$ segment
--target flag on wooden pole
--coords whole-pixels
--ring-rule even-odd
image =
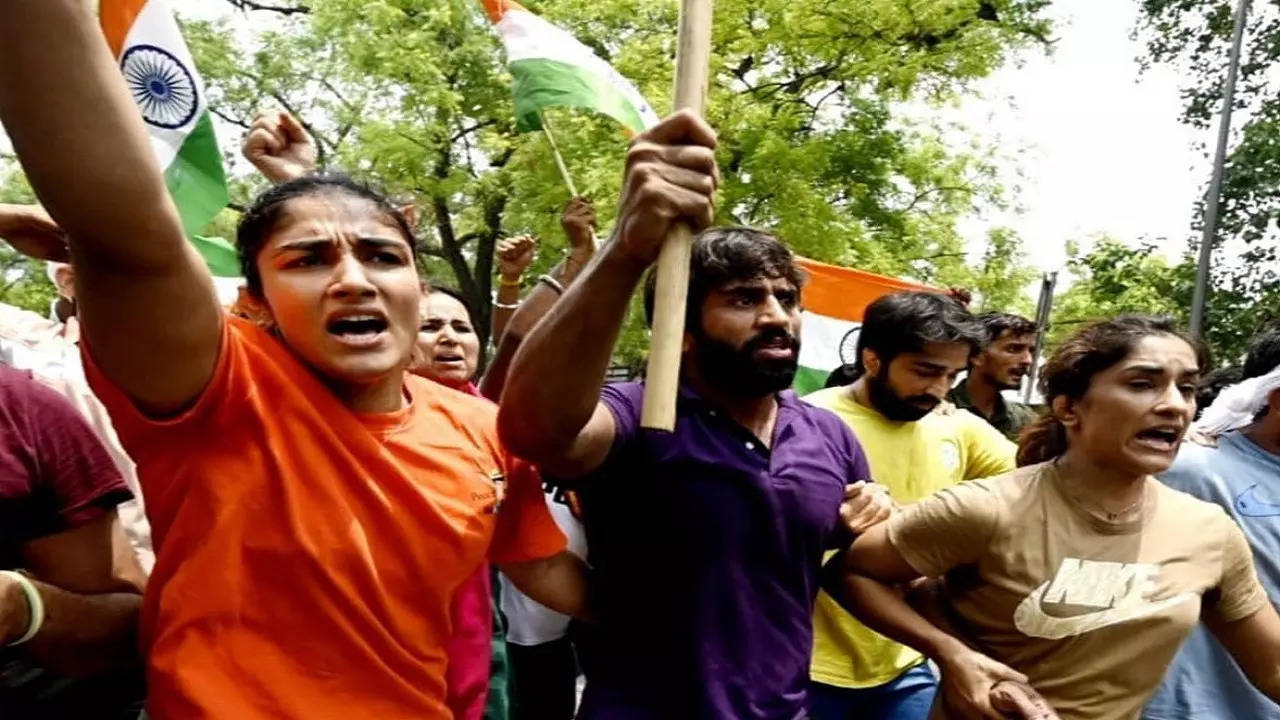
[[[506,49],[509,70],[515,79],[513,90],[517,128],[524,133],[542,128],[541,110],[550,107],[570,107],[594,111],[611,117],[637,135],[658,122],[656,114],[634,85],[571,34],[539,17],[512,0],[483,0],[483,4]]]
[[[855,358],[855,348],[865,308],[881,296],[901,291],[937,291],[933,288],[853,269],[829,265],[806,259],[797,259],[809,278],[803,292],[804,310],[802,320],[801,345],[798,361],[800,366],[794,384],[797,393],[803,395],[823,387],[831,371],[844,364],[852,364]]]
[[[108,44],[120,64],[127,86],[144,119],[168,189],[178,209],[187,235],[194,238],[227,203],[228,194],[222,161],[206,101],[203,86],[177,22],[165,0],[101,0],[100,23]],[[195,243],[216,275],[238,274],[233,250],[227,242],[213,239]]]

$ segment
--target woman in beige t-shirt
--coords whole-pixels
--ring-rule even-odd
[[[1256,579],[1246,538],[1219,507],[1167,488],[1150,476],[1169,468],[1195,411],[1194,395],[1204,356],[1199,347],[1166,320],[1129,316],[1087,327],[1063,344],[1045,367],[1041,386],[1051,410],[1023,435],[1017,472],[957,485],[906,508],[858,539],[849,553],[841,589],[852,612],[868,625],[931,656],[943,671],[942,693],[933,718],[1003,717],[991,706],[991,689],[1001,680],[1028,681],[1064,720],[1136,719],[1186,635],[1203,618],[1263,693],[1280,698],[1280,619]],[[957,635],[941,631],[890,588],[922,577],[944,577],[935,609]]]

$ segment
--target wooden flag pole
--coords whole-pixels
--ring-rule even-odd
[[[674,226],[667,236],[658,258],[653,325],[641,420],[642,427],[669,432],[674,430],[693,231],[688,225],[682,223]],[[682,0],[679,22],[674,99],[675,110],[690,108],[699,115],[703,114],[708,82],[712,20],[712,0]]]
[[[539,116],[544,134],[548,141],[552,150],[554,158],[571,197],[580,197],[577,189],[568,170],[567,165],[560,151],[549,122],[541,110],[538,110]],[[593,229],[591,236],[591,243],[593,250],[599,250],[599,241]]]
[[[560,173],[572,197],[578,197],[578,193],[556,141],[547,119],[540,109],[538,113],[543,132],[549,143],[556,163]]]

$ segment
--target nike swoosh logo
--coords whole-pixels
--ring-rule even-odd
[[[1130,622],[1162,613],[1196,597],[1195,593],[1184,593],[1159,601],[1136,606],[1109,609],[1074,617],[1056,617],[1046,614],[1040,604],[1051,583],[1045,582],[1019,604],[1014,613],[1015,627],[1026,636],[1054,640],[1080,635],[1110,626]]]
[[[1235,508],[1240,515],[1248,517],[1269,517],[1280,516],[1280,504],[1272,503],[1261,499],[1257,494],[1258,484],[1251,486],[1238,496],[1235,501]]]

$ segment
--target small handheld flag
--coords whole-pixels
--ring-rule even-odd
[[[542,129],[541,109],[551,107],[571,107],[596,111],[612,118],[637,135],[658,122],[657,116],[635,86],[571,34],[539,17],[512,0],[483,0],[484,6],[506,49],[509,69],[515,80],[513,91],[518,130],[525,132]]]
[[[194,238],[227,203],[228,194],[223,166],[201,81],[175,18],[165,0],[101,0],[100,21],[106,40],[119,63],[127,85],[144,119],[170,194],[178,209],[187,235]],[[209,263],[216,276],[232,270],[225,258],[227,247],[218,247],[219,262]],[[196,244],[208,261],[203,244]]]

